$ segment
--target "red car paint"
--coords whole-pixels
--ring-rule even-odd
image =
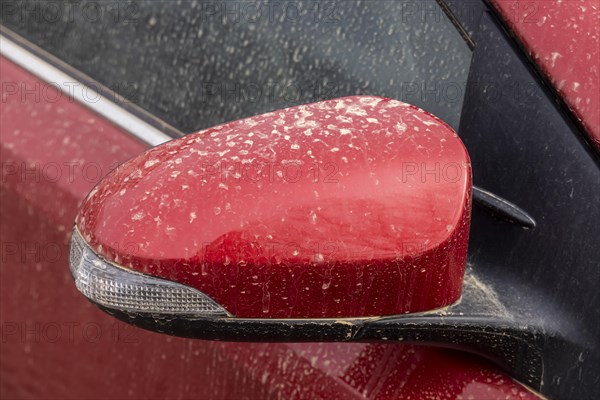
[[[0,315],[2,332],[0,366],[0,398],[51,398],[70,399],[93,398],[124,399],[178,398],[306,398],[392,399],[413,398],[485,399],[490,398],[531,399],[536,397],[490,364],[474,356],[445,349],[397,344],[323,343],[306,344],[222,343],[176,338],[136,329],[113,319],[82,299],[72,283],[68,267],[68,228],[85,194],[100,178],[83,167],[85,160],[104,171],[142,151],[142,145],[86,108],[63,97],[57,102],[37,101],[30,95],[23,100],[19,96],[4,96],[0,112],[1,153],[3,166],[0,193],[2,255],[0,289]],[[33,87],[39,80],[2,58],[0,64],[1,82],[15,82]],[[58,179],[42,171],[51,164],[76,163],[72,174]],[[16,181],[10,165],[23,163],[40,175],[28,174]],[[58,254],[48,253],[53,248],[59,248]]]
[[[35,81],[23,81],[23,70],[2,58],[2,82],[6,83],[2,96],[2,185],[19,196],[23,196],[31,205],[50,218],[60,231],[69,231],[82,197],[86,195],[101,177],[132,156],[144,150],[146,146],[132,137],[124,135],[110,123],[82,107],[54,86],[47,86],[43,97],[35,89]],[[31,92],[26,96],[21,90],[14,94],[12,88],[21,84]],[[61,99],[56,102],[49,99]],[[119,140],[113,139],[119,134]]]
[[[561,97],[578,118],[596,146],[600,151],[600,0],[521,1],[509,0],[492,0],[492,4],[496,7],[541,70],[548,78]]]
[[[251,318],[356,317],[388,315],[429,310],[449,305],[459,299],[466,258],[471,206],[471,173],[468,155],[460,139],[449,126],[422,110],[399,101],[365,96],[330,100],[261,115],[215,127],[159,146],[129,161],[95,188],[83,205],[76,224],[82,234],[97,252],[113,261],[148,274],[190,285],[212,297],[234,316]]]

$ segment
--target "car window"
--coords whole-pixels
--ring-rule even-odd
[[[2,4],[1,20],[5,26],[184,132],[191,132],[229,121],[289,106],[356,94],[378,95],[406,101],[430,111],[457,129],[471,57],[471,50],[436,0],[402,1],[306,1],[267,1],[259,2],[223,1],[71,2],[7,1]]]

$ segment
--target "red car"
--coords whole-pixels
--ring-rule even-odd
[[[424,1],[321,2],[72,2],[7,1],[0,4],[1,156],[0,394],[3,399],[45,398],[235,398],[504,399],[539,398],[594,399],[599,397],[600,239],[600,5],[598,1],[428,0]]]

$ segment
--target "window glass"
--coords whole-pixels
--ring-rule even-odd
[[[228,121],[288,106],[355,94],[378,95],[406,101],[426,109],[457,128],[460,116],[471,55],[471,50],[435,0],[325,1],[148,1],[144,2],[82,1],[8,1],[2,3],[1,18],[4,25],[103,84],[116,91],[184,132],[191,132]]]

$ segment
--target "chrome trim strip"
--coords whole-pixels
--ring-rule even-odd
[[[171,137],[126,110],[104,96],[93,88],[84,84],[78,85],[72,84],[79,81],[68,75],[16,43],[2,34],[0,38],[0,54],[29,72],[35,75],[45,82],[53,84],[83,105],[120,127],[140,140],[152,146],[158,145],[172,139]],[[94,103],[85,99],[94,98]]]

